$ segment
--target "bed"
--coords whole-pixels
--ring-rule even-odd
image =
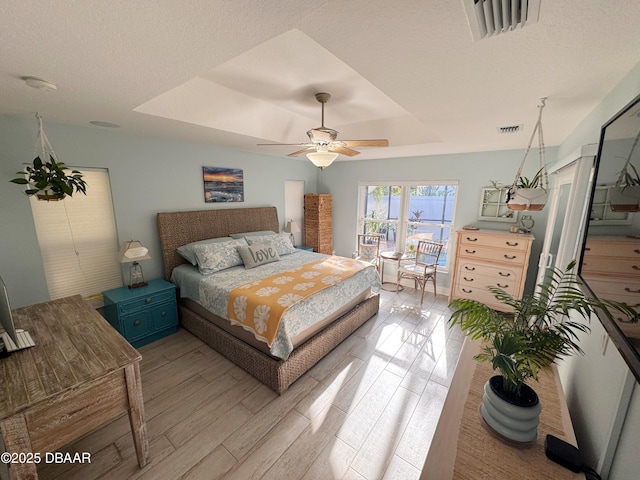
[[[265,343],[256,339],[254,334],[237,325],[232,325],[220,314],[211,313],[197,296],[196,288],[184,283],[182,288],[178,285],[181,297],[178,306],[181,325],[186,329],[279,394],[283,393],[291,384],[364,323],[379,311],[379,296],[370,289],[349,288],[353,296],[328,314],[324,312],[321,320],[310,327],[294,332],[282,352],[275,352]],[[165,279],[179,283],[186,277],[195,275],[193,266],[176,250],[180,247],[207,239],[227,237],[245,232],[280,231],[276,207],[256,207],[178,212],[164,212],[156,214],[161,244]],[[297,262],[306,255],[316,255],[319,263],[325,257],[300,250],[286,257],[286,261],[261,266],[245,272],[252,273],[270,265],[269,271],[273,272],[274,265],[282,263],[282,269],[289,262]],[[233,269],[229,269],[223,277],[231,279],[235,274]],[[306,310],[301,310],[296,314],[303,319]],[[287,312],[295,311],[292,306]]]

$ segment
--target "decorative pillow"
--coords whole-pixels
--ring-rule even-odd
[[[367,261],[371,261],[375,259],[376,259],[377,247],[376,245],[361,245],[360,248],[361,253],[360,254],[360,259]]]
[[[257,243],[247,246],[238,246],[237,249],[247,269],[253,268],[262,265],[280,260],[277,250],[272,242],[265,242],[263,243]]]
[[[291,242],[290,237],[288,233],[282,233],[278,234],[263,236],[252,236],[246,237],[247,243],[250,245],[267,242],[272,242],[276,248],[277,252],[280,256],[291,254],[296,252],[296,249]]]
[[[257,231],[241,233],[231,234],[231,238],[237,239],[246,237],[257,236],[263,236],[276,235],[276,232],[270,231],[272,230],[268,230],[266,231]]]
[[[243,261],[238,252],[237,247],[242,246],[246,246],[246,241],[243,239],[238,239],[225,242],[217,243],[200,244],[193,247],[197,261],[199,271],[203,274],[211,274],[235,266],[242,265]]]
[[[181,246],[177,248],[177,252],[183,257],[191,263],[192,265],[197,266],[197,261],[194,249],[195,245],[200,245],[212,243],[219,243],[228,242],[234,240],[230,237],[220,237],[200,241]]]

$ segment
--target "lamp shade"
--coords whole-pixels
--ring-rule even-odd
[[[148,254],[148,249],[140,241],[136,240],[130,240],[122,243],[121,249],[118,254],[118,261],[121,263],[125,263],[138,262],[136,261],[151,259],[151,258]]]
[[[315,152],[311,152],[306,154],[307,158],[317,167],[322,169],[329,166],[338,156],[338,153],[322,151]]]
[[[292,234],[295,233],[299,233],[301,230],[298,224],[294,220],[290,220],[287,224],[284,230],[284,232]]]

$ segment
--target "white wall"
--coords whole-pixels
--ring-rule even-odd
[[[240,153],[205,145],[179,142],[166,139],[131,135],[119,131],[92,127],[73,127],[51,123],[44,118],[45,131],[59,159],[71,166],[109,168],[116,222],[120,241],[133,238],[143,241],[149,248],[152,259],[144,262],[145,278],[162,277],[162,266],[156,219],[156,212],[275,205],[278,209],[282,229],[285,225],[284,208],[285,203],[284,188],[285,180],[302,180],[308,193],[315,193],[317,176],[316,168],[307,161]],[[19,186],[7,183],[24,164],[33,161],[37,129],[35,118],[0,116],[0,206],[0,273],[6,284],[14,307],[45,301],[49,299],[29,202]],[[245,201],[240,203],[204,204],[202,170],[203,165],[244,169]]]

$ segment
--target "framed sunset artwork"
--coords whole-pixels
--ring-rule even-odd
[[[244,190],[243,169],[236,169],[216,167],[203,167],[204,197],[206,203],[233,202],[244,202]]]

